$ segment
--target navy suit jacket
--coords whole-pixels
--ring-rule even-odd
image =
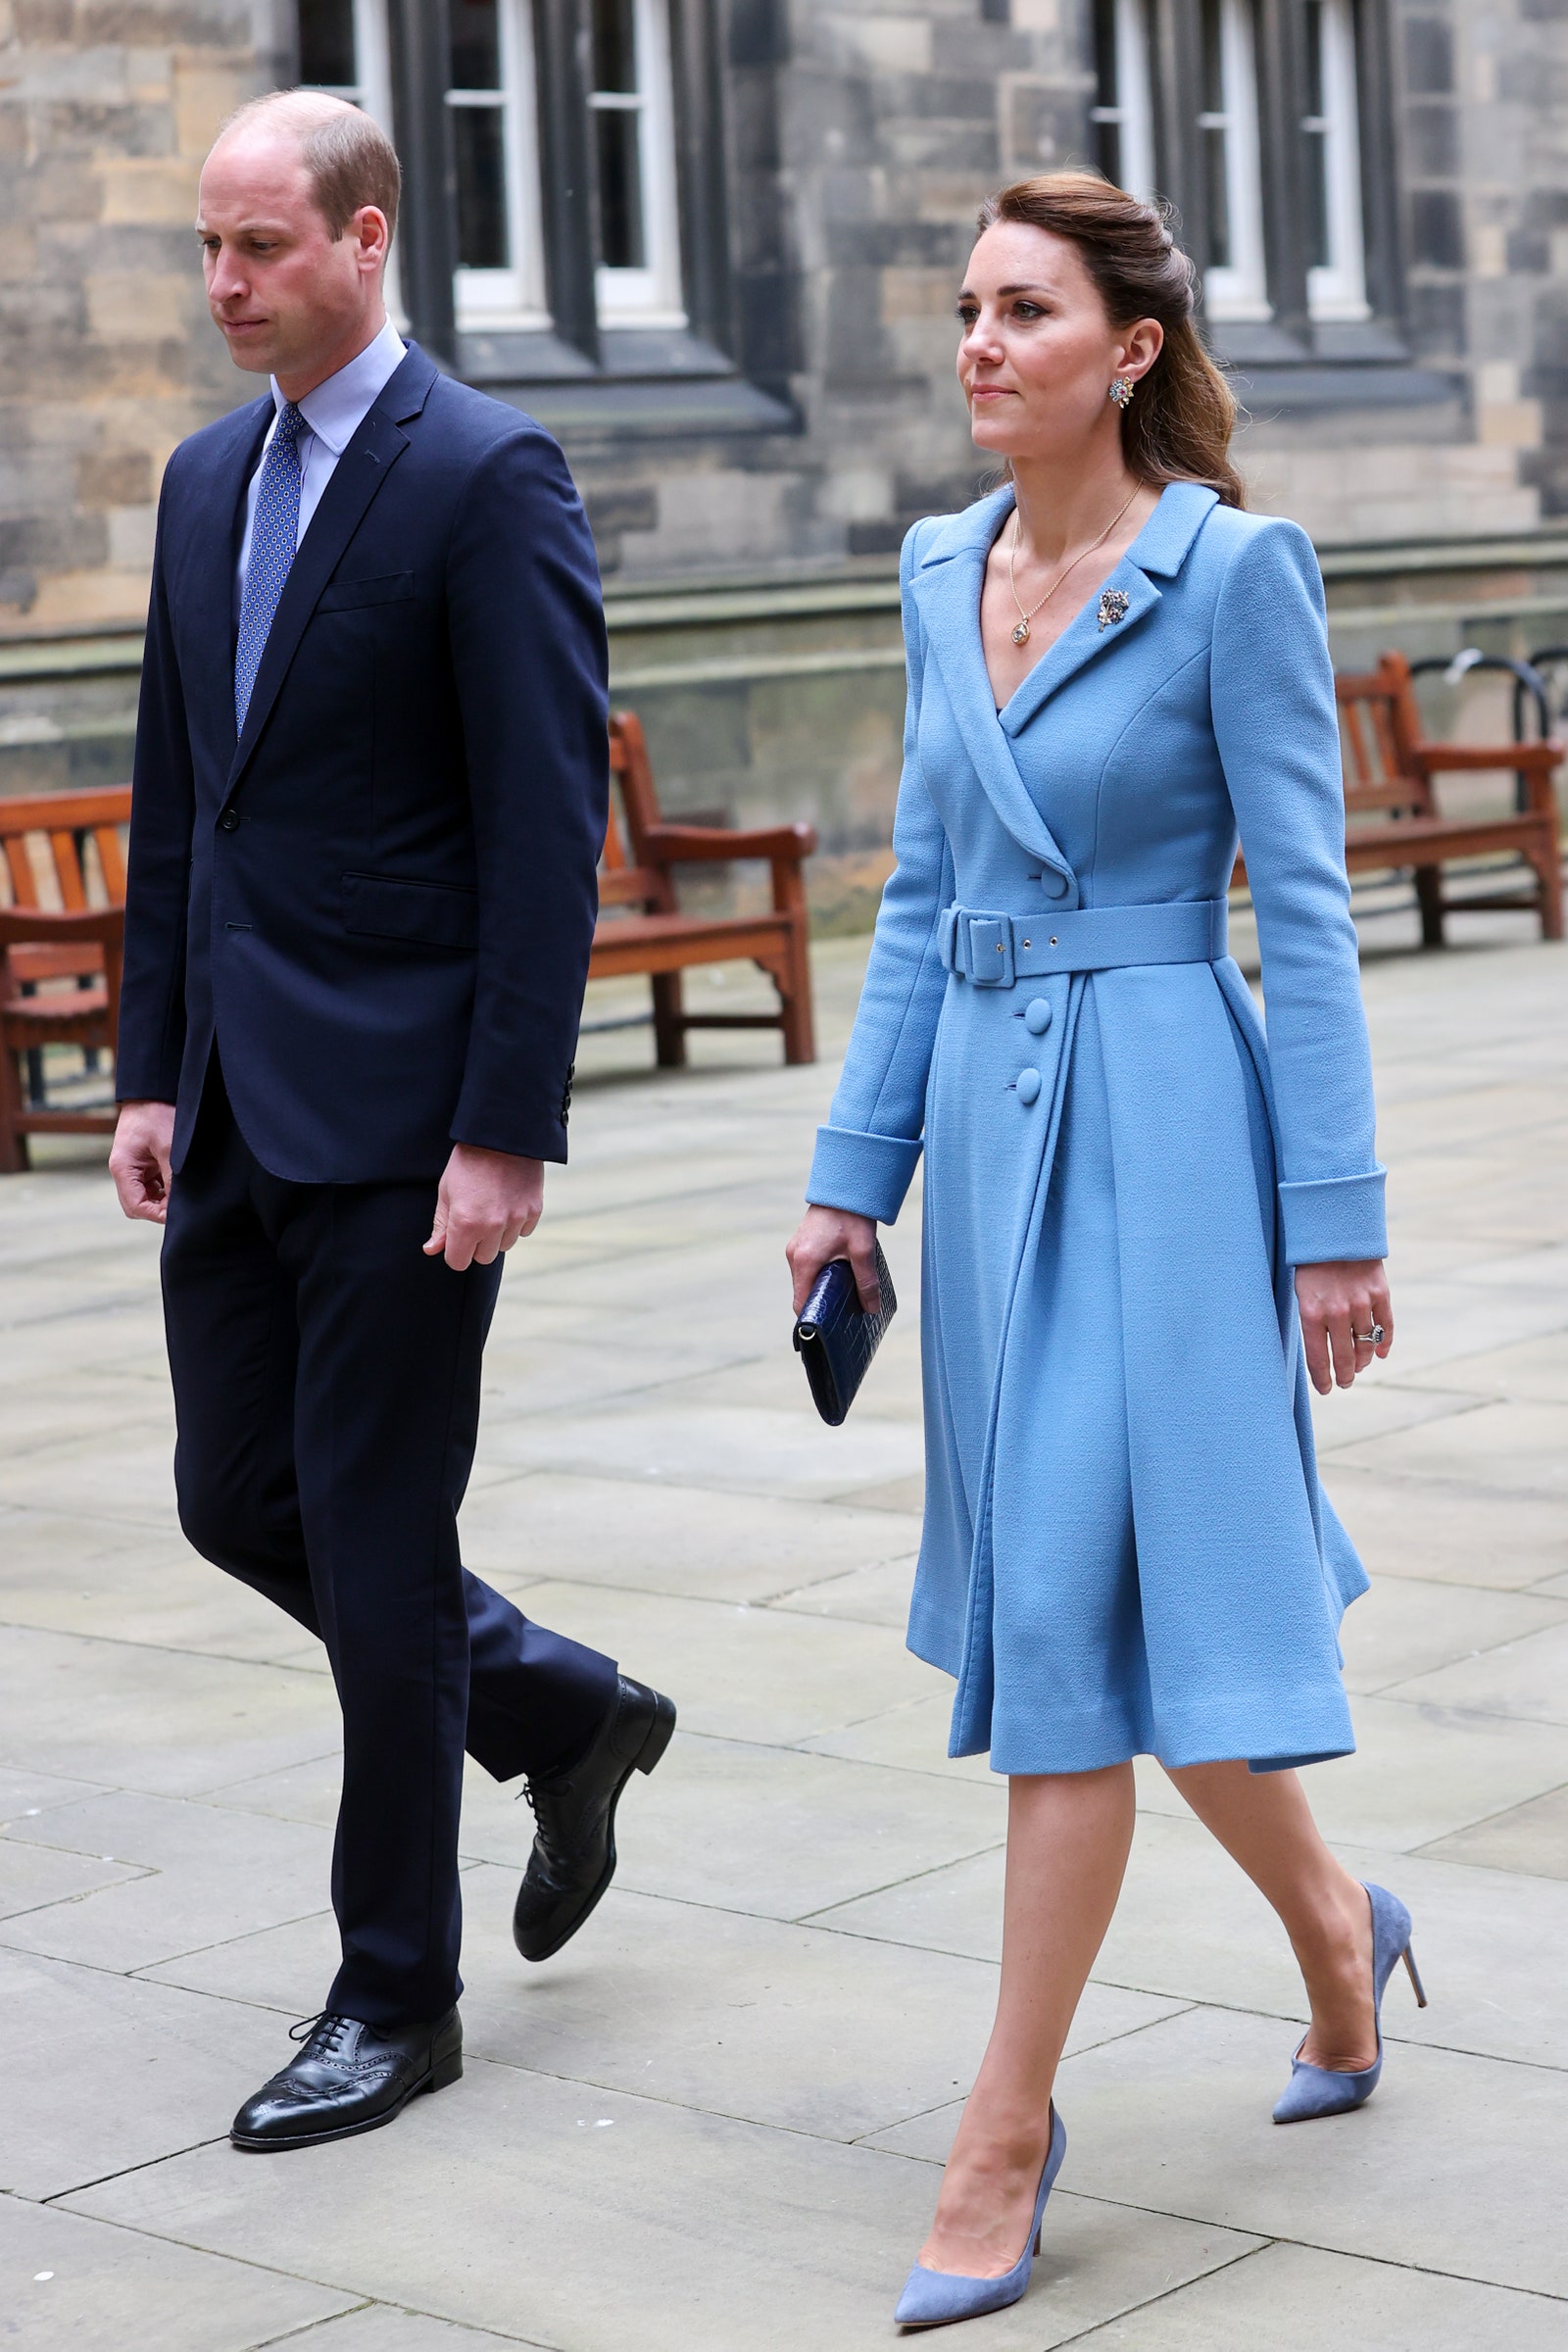
[[[442,375],[413,346],[340,457],[287,577],[238,741],[233,705],[234,578],[246,489],[274,407],[269,395],[191,436],[171,459],[163,486],[137,734],[117,1086],[119,1097],[176,1102],[173,1166],[183,1163],[215,1040],[236,1120],[258,1159],[274,1174],[303,1183],[420,1180],[439,1176],[454,1141],[563,1161],[571,1068],[597,906],[596,868],[608,815],[607,652],[598,572],[587,521],[560,448],[528,417]]]

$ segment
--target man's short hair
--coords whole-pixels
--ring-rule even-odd
[[[294,88],[270,92],[241,106],[220,124],[219,139],[254,120],[273,118],[297,132],[302,158],[318,204],[335,239],[340,238],[354,216],[365,206],[375,206],[387,219],[389,237],[396,229],[401,188],[401,171],[395,148],[383,129],[362,109],[322,92]]]

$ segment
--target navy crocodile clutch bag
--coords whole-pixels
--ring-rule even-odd
[[[860,1308],[853,1270],[848,1259],[835,1259],[821,1271],[794,1327],[794,1345],[803,1361],[813,1400],[822,1419],[833,1427],[843,1423],[898,1304],[885,1255],[877,1243],[875,1256],[882,1300],[880,1311],[870,1315]]]

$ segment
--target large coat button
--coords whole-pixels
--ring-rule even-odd
[[[1016,1092],[1021,1102],[1027,1105],[1032,1104],[1039,1097],[1042,1082],[1039,1070],[1033,1067],[1026,1067],[1020,1071],[1016,1080]]]
[[[1024,1014],[1025,1025],[1030,1035],[1042,1036],[1050,1026],[1053,1016],[1051,1004],[1041,997],[1029,1002]]]
[[[1054,898],[1060,898],[1066,895],[1069,886],[1067,877],[1058,871],[1052,869],[1045,872],[1043,876],[1043,886],[1048,896]]]

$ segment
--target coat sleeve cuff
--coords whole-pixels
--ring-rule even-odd
[[[919,1141],[822,1126],[819,1130],[806,1196],[810,1202],[859,1214],[889,1225],[894,1222],[912,1179],[922,1147]]]
[[[1348,1178],[1278,1184],[1287,1260],[1294,1265],[1345,1260],[1367,1260],[1385,1257],[1388,1250],[1385,1214],[1385,1169],[1378,1167],[1367,1173]]]

